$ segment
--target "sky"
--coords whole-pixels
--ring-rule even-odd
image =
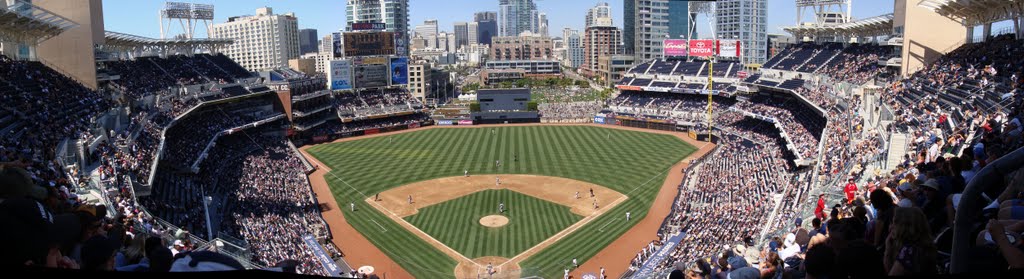
[[[222,23],[230,16],[249,15],[254,14],[257,8],[265,6],[273,8],[274,12],[279,14],[294,12],[299,19],[299,29],[310,28],[317,29],[320,37],[343,28],[345,21],[345,0],[196,0],[191,3],[213,4],[215,8],[215,23]],[[107,30],[155,38],[160,38],[160,22],[158,13],[165,1],[153,0],[104,0],[105,27]],[[437,19],[441,31],[452,31],[454,22],[472,21],[474,11],[498,11],[498,0],[410,0],[410,24],[412,29],[427,19]],[[538,9],[548,14],[550,35],[559,37],[564,27],[583,29],[585,15],[588,9],[602,2],[608,2],[612,10],[614,24],[622,28],[623,0],[537,0]],[[768,10],[768,33],[786,34],[780,27],[794,25],[797,12],[794,0],[767,0]],[[853,16],[855,20],[893,12],[893,0],[856,0],[853,6]],[[699,18],[698,33],[708,34],[707,18]],[[182,28],[175,22],[172,29],[174,33],[182,33]],[[200,38],[206,32],[197,31]]]

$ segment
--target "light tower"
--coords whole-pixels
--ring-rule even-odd
[[[852,7],[852,0],[796,0],[797,13],[796,24],[797,27],[803,26],[803,24],[809,24],[813,27],[816,28],[845,23],[852,21],[851,15]],[[813,17],[813,21],[805,22],[805,17],[809,12]],[[823,38],[815,38],[815,40],[819,40]]]
[[[166,2],[164,8],[159,11],[161,39],[165,39],[178,36],[180,34],[172,34],[172,25],[176,20],[181,27],[183,36],[187,39],[193,39],[195,36],[195,30],[201,22],[206,29],[206,36],[209,37],[212,32],[212,27],[214,16],[214,6],[207,4],[199,4],[175,2]]]
[[[690,1],[688,4],[689,17],[688,24],[687,46],[689,46],[696,29],[696,18],[702,14],[707,16],[708,20],[708,24],[712,38],[712,48],[716,47],[714,42],[717,42],[717,34],[715,29],[717,21],[716,14],[717,6],[715,2],[706,2]],[[713,114],[713,69],[716,58],[717,50],[712,50],[713,55],[709,57],[708,74],[708,80],[707,85],[704,91],[708,96],[707,118],[708,130],[708,142],[712,142]]]

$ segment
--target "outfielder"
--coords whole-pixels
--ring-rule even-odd
[[[631,214],[630,212],[626,212],[626,221],[629,221],[630,219]]]
[[[355,208],[354,202],[350,202],[350,207],[352,212],[353,211],[354,213],[355,209],[354,206]]]

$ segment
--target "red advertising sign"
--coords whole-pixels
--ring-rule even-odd
[[[749,75],[749,73],[745,71],[738,71],[737,73],[737,77],[743,79],[743,78],[747,78]]]
[[[691,40],[689,44],[689,56],[705,57],[709,57],[714,55],[714,48],[715,44],[714,40]]]
[[[643,88],[636,86],[618,85],[616,87],[621,90],[639,91]]]
[[[663,41],[663,49],[665,57],[680,56],[686,56],[687,52],[686,44],[686,40],[676,39],[667,39]]]
[[[378,134],[380,133],[380,129],[376,128],[372,129],[365,130],[364,134],[367,135]]]
[[[408,128],[412,129],[421,127],[419,122],[413,122],[415,123],[410,123],[408,126]]]
[[[458,125],[473,125],[473,121],[471,120],[459,120],[458,123]]]

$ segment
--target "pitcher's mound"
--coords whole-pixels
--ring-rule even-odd
[[[481,218],[479,221],[481,225],[492,228],[496,228],[504,226],[508,224],[509,220],[507,217],[499,215],[491,215]]]

